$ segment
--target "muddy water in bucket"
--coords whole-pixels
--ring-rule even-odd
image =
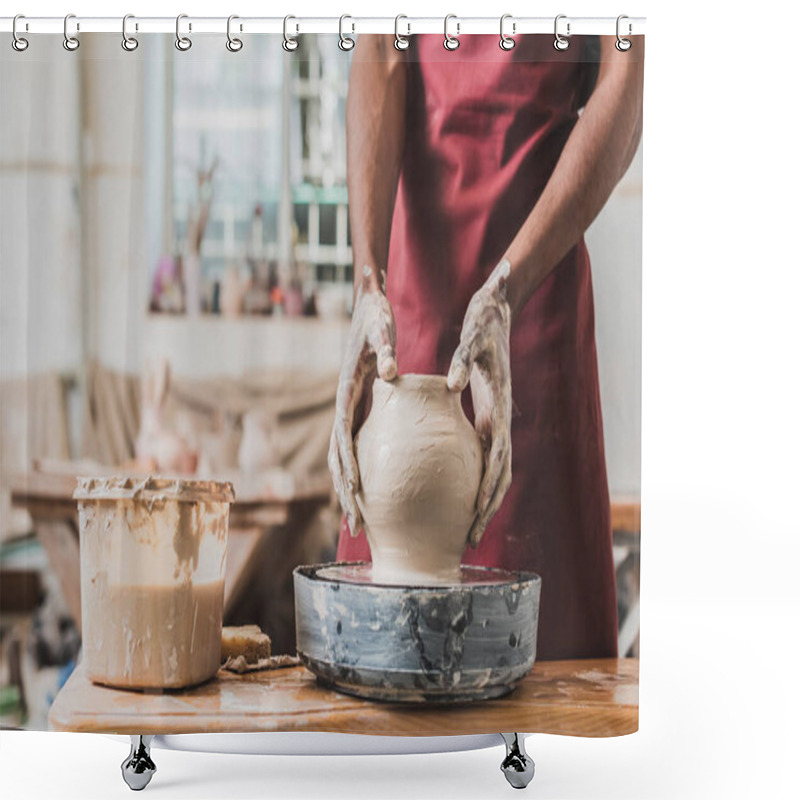
[[[125,688],[179,688],[201,683],[216,674],[220,661],[223,593],[226,556],[229,506],[233,496],[231,484],[158,478],[136,479],[127,478],[80,479],[76,494],[80,517],[81,587],[83,654],[89,677],[95,682]]]

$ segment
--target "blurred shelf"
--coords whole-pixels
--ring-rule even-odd
[[[304,370],[336,373],[340,367],[350,323],[348,318],[279,317],[247,315],[236,317],[208,314],[196,316],[151,313],[146,316],[143,332],[143,351],[150,357],[164,356],[169,360],[176,375],[189,378],[202,378],[227,375],[235,377],[262,370]]]
[[[292,199],[294,203],[340,204],[345,205],[348,203],[347,187],[343,185],[319,186],[307,183],[292,186]]]
[[[322,317],[249,314],[242,314],[238,316],[230,316],[214,313],[203,313],[199,315],[188,315],[184,313],[154,312],[147,312],[148,325],[152,323],[169,325],[174,324],[209,325],[258,326],[267,325],[276,329],[283,328],[289,331],[295,331],[300,328],[314,329],[315,331],[326,330],[348,330],[350,322],[350,317],[326,318]]]

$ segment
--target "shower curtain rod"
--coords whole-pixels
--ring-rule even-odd
[[[305,33],[351,34],[366,33],[394,34],[398,23],[401,35],[428,34],[445,34],[445,17],[386,17],[358,17],[344,15],[343,19],[336,17],[306,17],[302,16],[278,17],[235,17],[231,30],[237,34],[283,34],[287,23],[292,36]],[[595,18],[558,15],[558,30],[563,35],[617,35],[617,17]],[[500,34],[500,17],[460,17],[451,14],[447,28],[451,35],[482,34]],[[69,15],[69,35],[76,36],[85,33],[122,33],[123,17],[85,17]],[[535,34],[554,34],[555,17],[516,17],[505,15],[503,29],[506,35]],[[182,35],[209,34],[227,34],[228,17],[195,17],[182,15],[180,26]],[[140,17],[130,16],[126,28],[129,35],[147,33],[176,33],[176,17]],[[65,19],[61,17],[20,16],[17,22],[17,34],[64,33]],[[645,17],[622,17],[619,33],[625,37],[645,34]],[[0,17],[0,32],[12,33],[13,17]]]

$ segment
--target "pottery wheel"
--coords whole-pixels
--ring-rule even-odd
[[[529,672],[535,660],[541,578],[534,574],[473,567],[462,568],[461,583],[435,586],[403,586],[372,583],[370,564],[339,563],[298,567],[294,572],[295,605],[298,655],[321,683],[343,692],[372,699],[413,702],[457,702],[498,697],[511,691],[517,682]]]

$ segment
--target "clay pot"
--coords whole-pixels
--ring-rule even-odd
[[[248,288],[246,284],[242,279],[238,268],[232,267],[228,267],[225,271],[220,290],[219,306],[222,315],[228,317],[237,317],[243,312],[245,294]]]
[[[391,382],[375,379],[371,410],[354,443],[360,474],[360,488],[356,497],[362,516],[372,555],[374,581],[393,584],[430,585],[458,582],[460,578],[460,563],[470,527],[476,515],[476,500],[483,469],[482,449],[477,434],[462,411],[460,394],[448,391],[444,376],[403,375]]]

